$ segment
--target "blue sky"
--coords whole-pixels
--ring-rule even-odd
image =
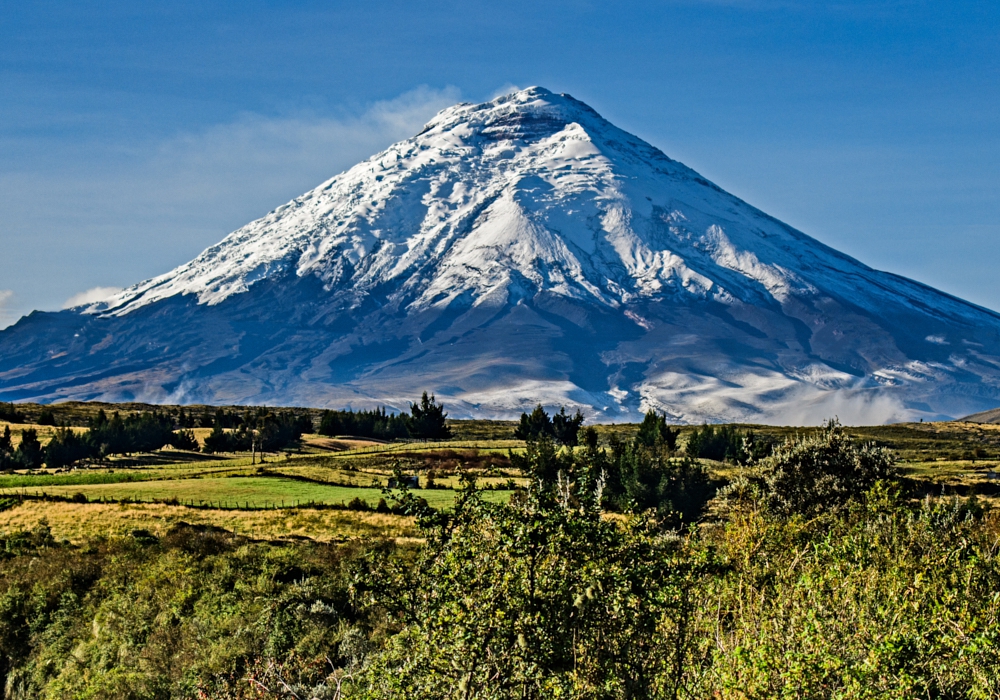
[[[402,2],[371,0],[364,2],[4,2],[0,14],[0,328],[33,309],[57,309],[90,289],[126,286],[185,262],[229,232],[416,129],[436,111],[457,101],[483,101],[513,86],[539,85],[580,98],[609,118],[761,209],[874,267],[903,274],[996,310],[1000,305],[1000,68],[1000,5],[983,2],[797,2],[744,0],[633,2]]]

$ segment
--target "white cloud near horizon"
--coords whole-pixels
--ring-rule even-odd
[[[63,309],[67,309],[103,301],[120,292],[122,288],[118,287],[95,287],[73,295],[67,299],[62,306]]]

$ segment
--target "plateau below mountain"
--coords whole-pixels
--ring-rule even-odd
[[[55,313],[34,312],[0,334],[0,400],[84,400],[402,408],[423,390],[433,390],[454,417],[513,417],[538,402],[581,409],[594,421],[634,420],[650,407],[679,422],[730,421],[809,424],[834,415],[849,423],[945,418],[981,411],[1000,405],[1000,315],[904,278],[869,268],[742,202],[635,136],[624,132],[572,97],[532,87],[479,105],[461,104],[440,112],[423,130],[231,234],[186,265],[125,290],[104,302]]]

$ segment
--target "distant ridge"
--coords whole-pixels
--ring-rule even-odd
[[[985,423],[1000,423],[1000,408],[995,408],[993,409],[973,414],[960,419],[962,422]]]
[[[947,419],[1000,405],[1000,315],[902,277],[874,270],[755,209],[633,135],[623,132],[575,98],[531,87],[481,104],[461,104],[442,111],[422,130],[226,237],[185,265],[129,288],[105,302],[56,313],[34,313],[0,333],[0,400],[86,400],[404,408],[424,390],[434,391],[453,417],[513,418],[536,403],[582,410],[595,421],[635,420],[650,407],[678,422],[726,421],[813,424],[833,415],[850,424]]]

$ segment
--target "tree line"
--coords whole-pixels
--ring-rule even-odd
[[[213,412],[203,411],[199,416],[182,408],[178,412],[154,411],[123,415],[116,411],[110,416],[102,409],[89,420],[85,431],[77,431],[65,426],[57,427],[50,442],[43,447],[34,427],[22,429],[19,443],[15,449],[9,425],[0,436],[0,472],[18,469],[59,468],[85,460],[98,460],[113,456],[148,452],[168,446],[178,449],[218,453],[251,451],[276,452],[297,444],[303,435],[315,429],[312,417],[307,413],[253,406],[241,412],[220,407]],[[451,437],[443,405],[437,403],[434,396],[424,392],[419,402],[412,403],[408,414],[389,414],[383,409],[368,411],[323,411],[317,432],[324,435],[353,435],[391,440],[396,438],[441,439]],[[25,416],[12,404],[0,403],[0,420],[16,423],[25,422]],[[200,446],[193,432],[193,427],[211,427],[212,431]],[[42,413],[46,425],[56,425],[55,415],[46,408]]]
[[[318,433],[325,436],[351,436],[390,440],[401,438],[428,439],[448,439],[451,435],[451,431],[446,422],[447,415],[442,404],[436,403],[435,395],[424,392],[419,402],[410,404],[410,413],[389,414],[384,408],[357,411],[349,410],[344,411],[326,410],[321,414]]]
[[[112,456],[150,452],[167,446],[187,450],[199,450],[199,444],[190,428],[179,428],[175,417],[167,413],[147,412],[122,416],[118,411],[109,416],[102,408],[89,422],[86,430],[79,431],[66,427],[58,427],[48,444],[43,447],[34,428],[22,429],[20,442],[15,449],[9,425],[0,436],[0,471],[19,469],[39,469],[43,464],[51,468],[60,468],[85,460],[99,460]],[[239,417],[238,428],[227,430],[223,426],[236,424],[234,415],[219,408],[213,431],[206,439],[203,452],[217,452],[250,450],[275,451],[283,449],[299,440],[303,433],[313,430],[311,418],[307,415],[289,411],[274,411],[264,408],[256,408]]]

